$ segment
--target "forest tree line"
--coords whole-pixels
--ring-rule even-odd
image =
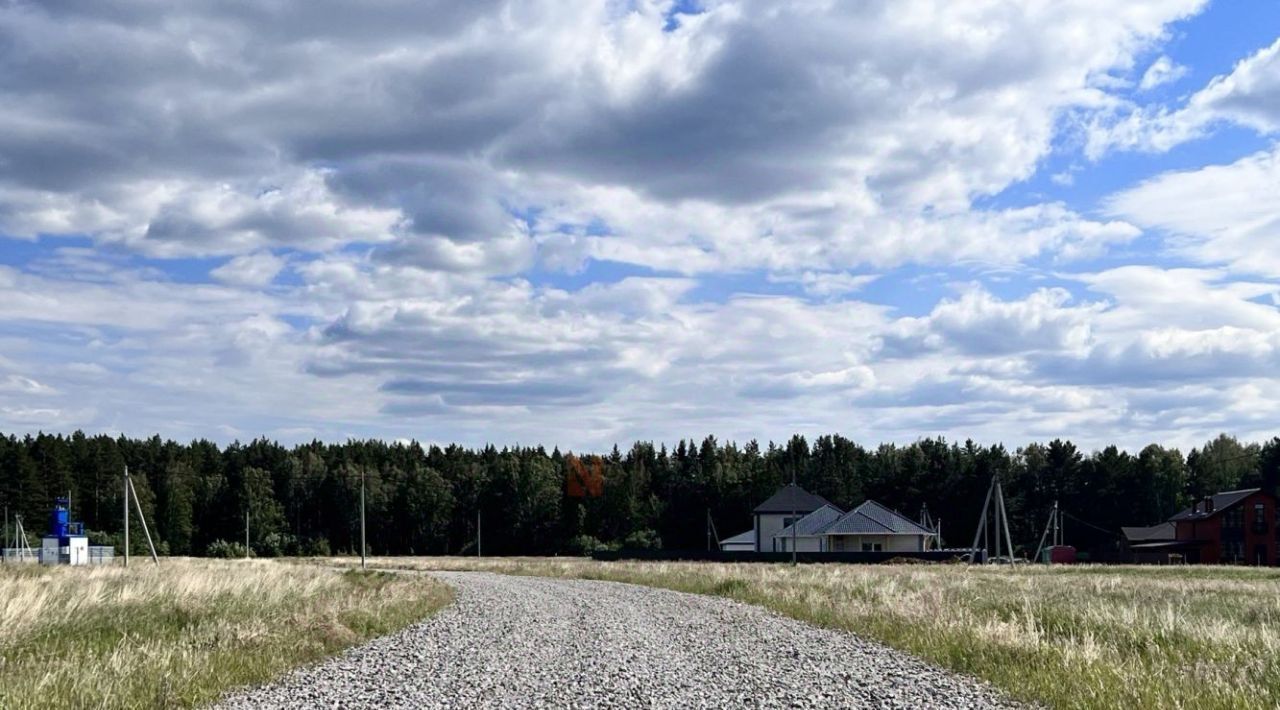
[[[751,528],[751,509],[794,477],[800,485],[847,510],[870,497],[915,519],[924,504],[941,524],[947,546],[969,546],[991,477],[1000,476],[1014,540],[1026,550],[1034,547],[1055,499],[1066,514],[1066,542],[1084,550],[1112,544],[1122,525],[1156,524],[1206,494],[1243,487],[1273,486],[1280,475],[1280,437],[1258,445],[1222,435],[1187,453],[1153,444],[1134,454],[1112,446],[1088,454],[1064,439],[1015,449],[925,438],[912,444],[865,447],[840,436],[794,437],[782,445],[681,441],[672,450],[645,441],[601,455],[551,451],[538,447],[468,449],[370,440],[284,446],[264,439],[221,446],[203,439],[185,444],[160,439],[74,435],[0,436],[0,501],[12,518],[21,514],[33,545],[44,532],[55,496],[71,495],[73,520],[83,520],[93,543],[122,546],[122,473],[127,467],[161,553],[179,555],[225,554],[243,544],[247,512],[250,544],[258,556],[334,554],[358,550],[361,481],[365,486],[368,546],[372,554],[475,554],[477,524],[482,525],[483,554],[578,554],[598,546],[706,549],[709,517],[721,539]],[[142,553],[146,542],[135,530],[130,542],[134,553]]]

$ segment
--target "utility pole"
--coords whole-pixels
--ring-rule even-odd
[[[124,537],[124,564],[127,569],[129,562],[129,474],[127,464],[124,469],[123,490],[123,495],[122,499],[123,503]]]
[[[1057,546],[1060,542],[1058,520],[1059,515],[1058,502],[1055,500],[1045,527],[1037,547],[1034,561],[1039,562],[1046,538],[1048,538],[1051,546]]]
[[[483,556],[481,546],[482,541],[481,528],[481,512],[478,508],[477,513],[477,557]]]
[[[935,534],[925,539],[932,539],[937,543],[937,529],[927,509],[927,503],[922,504],[920,516],[920,526]],[[934,544],[935,547],[940,547],[940,544]]]
[[[798,505],[798,499],[796,487],[796,468],[793,461],[792,472],[792,498],[793,502],[792,519],[792,566],[798,565],[797,538],[797,531],[798,513],[797,509]]]
[[[135,505],[137,508],[138,516],[143,528],[154,564],[158,565],[158,557],[151,537],[149,533],[149,529],[147,524],[134,486],[129,479],[129,490],[132,494]]]
[[[998,522],[1002,525],[1004,533],[1006,545],[1008,550],[1010,565],[1015,564],[1014,551],[1011,537],[1008,525],[1007,512],[1005,505],[1001,485],[997,479],[996,486],[997,501],[999,506],[999,517]],[[997,545],[997,555],[998,553],[998,543]],[[997,532],[997,541],[998,539],[998,531]]]
[[[987,524],[987,514],[990,507],[992,497],[996,484],[996,479],[993,475],[993,477],[985,497],[978,525],[971,549],[970,559],[971,563],[977,563],[977,553],[980,541],[985,558],[987,542],[986,534]]]
[[[245,558],[247,561],[250,557],[249,551],[250,549],[250,538],[249,515],[249,510],[246,504],[245,515]]]
[[[361,467],[360,511],[361,562],[361,566],[362,570],[366,569],[366,527],[365,504],[365,468]]]

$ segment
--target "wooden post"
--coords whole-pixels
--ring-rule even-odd
[[[158,557],[152,539],[149,534],[149,529],[148,527],[136,493],[136,490],[130,480],[129,483],[129,488],[137,508],[139,518],[144,530],[153,561],[158,566]]]
[[[983,549],[985,554],[986,541],[985,536],[987,521],[987,515],[996,481],[994,475],[989,486],[983,505],[979,523],[972,546],[971,562],[976,562],[976,554],[980,539],[983,543]]]
[[[124,565],[128,568],[129,562],[129,478],[128,468],[126,464],[124,471],[123,488],[123,496],[124,544]]]
[[[792,539],[792,565],[794,566],[798,564],[797,539],[797,530],[798,514],[796,500],[796,490],[793,489],[796,487],[796,468],[793,460],[792,481],[793,506],[792,517],[792,528],[793,532]]]
[[[361,550],[361,566],[362,570],[366,569],[366,556],[367,552],[366,539],[365,493],[365,471],[362,466],[361,472],[360,507],[360,528]]]
[[[1011,537],[1009,530],[1007,516],[1007,511],[1004,504],[1003,493],[998,481],[997,485],[998,500],[1000,508],[1000,523],[1002,524],[1009,555],[1010,564],[1014,564],[1015,560]]]

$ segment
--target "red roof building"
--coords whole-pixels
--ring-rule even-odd
[[[1277,560],[1277,543],[1280,539],[1276,524],[1276,497],[1257,488],[1219,493],[1196,502],[1191,508],[1182,511],[1170,518],[1175,527],[1175,540],[1165,543],[1157,543],[1172,554],[1180,554],[1186,563],[1260,565],[1273,566]],[[1135,550],[1144,546],[1134,545]]]

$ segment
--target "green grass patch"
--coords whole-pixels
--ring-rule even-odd
[[[268,681],[289,669],[320,660],[354,644],[391,632],[426,617],[452,600],[448,587],[425,576],[324,569],[263,561],[163,560],[161,566],[140,565],[132,568],[15,570],[0,568],[0,594],[7,592],[12,602],[2,609],[4,625],[0,630],[0,708],[69,707],[150,708],[187,707],[210,702],[234,687]]]

